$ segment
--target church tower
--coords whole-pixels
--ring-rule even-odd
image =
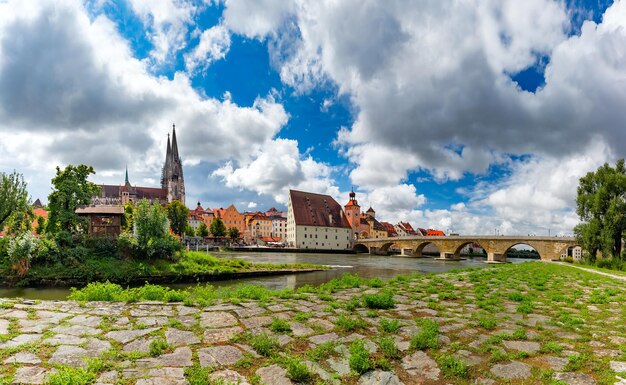
[[[162,170],[161,187],[167,190],[167,201],[179,200],[183,205],[185,202],[185,189],[182,162],[179,156],[175,127],[173,124],[172,141],[170,145],[169,133],[168,138],[165,163]]]

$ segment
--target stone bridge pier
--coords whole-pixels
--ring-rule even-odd
[[[559,260],[562,253],[569,247],[578,245],[574,237],[530,237],[508,236],[442,236],[434,237],[412,236],[406,237],[375,239],[360,239],[355,242],[354,249],[358,252],[363,252],[380,255],[387,255],[391,248],[399,249],[402,256],[424,257],[424,249],[430,245],[435,246],[439,252],[438,260],[461,260],[461,252],[466,245],[475,244],[483,248],[487,254],[487,263],[504,263],[508,252],[512,247],[522,244],[531,246],[536,250],[542,260]]]

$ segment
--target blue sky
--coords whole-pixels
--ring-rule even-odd
[[[242,210],[285,206],[286,191],[292,187],[332,194],[343,203],[354,186],[362,205],[373,205],[385,220],[412,220],[417,226],[483,233],[497,228],[510,233],[569,233],[577,220],[573,209],[577,178],[602,163],[624,155],[618,143],[623,136],[622,112],[616,109],[625,96],[614,84],[624,66],[615,50],[626,38],[619,28],[625,6],[622,2],[569,0],[565,3],[546,0],[491,2],[448,9],[443,4],[421,7],[413,2],[345,2],[341,4],[303,1],[99,1],[52,0],[29,6],[7,1],[0,24],[5,47],[0,47],[0,93],[16,93],[10,80],[24,76],[18,69],[47,73],[53,80],[29,76],[23,87],[36,93],[18,93],[23,105],[44,106],[41,119],[10,113],[11,102],[0,97],[6,146],[0,144],[1,170],[18,169],[30,180],[33,197],[46,196],[54,164],[87,163],[96,166],[98,182],[113,183],[123,180],[123,167],[128,163],[133,184],[157,184],[165,137],[172,122],[176,122],[186,174],[188,205],[225,206],[233,202]],[[49,133],[39,151],[26,159],[18,149],[44,132]],[[29,27],[49,37],[50,52],[26,55],[26,50],[36,51],[41,39],[30,38]],[[63,74],[65,59],[75,53],[81,66],[72,74]],[[58,16],[45,22],[36,15],[47,12]],[[30,12],[31,24],[22,22]],[[587,82],[594,75],[602,81]]]

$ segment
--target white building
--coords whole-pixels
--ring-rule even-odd
[[[582,247],[578,246],[573,246],[575,247],[567,248],[562,254],[560,259],[564,259],[569,256],[568,255],[572,257],[572,258],[575,262],[579,262],[582,261]]]
[[[276,216],[271,218],[272,224],[272,237],[276,238],[280,238],[282,241],[286,240],[287,232],[287,218],[280,216]]]
[[[290,190],[288,206],[287,227],[286,237],[289,247],[309,249],[340,250],[348,250],[352,248],[353,231],[341,207],[331,196],[327,195]]]

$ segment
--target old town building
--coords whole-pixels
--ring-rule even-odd
[[[352,248],[353,230],[340,205],[329,195],[290,190],[289,195],[287,223],[287,242],[290,247],[308,249],[341,250],[347,250]]]

